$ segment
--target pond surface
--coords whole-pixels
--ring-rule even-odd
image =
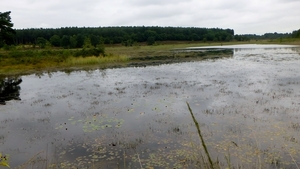
[[[0,105],[0,152],[9,155],[11,167],[38,168],[69,168],[75,167],[84,168],[152,168],[193,168],[206,164],[201,159],[205,155],[194,124],[185,102],[190,104],[196,118],[200,124],[201,130],[211,156],[214,161],[219,160],[219,167],[224,168],[228,167],[228,157],[232,166],[238,167],[271,168],[277,167],[294,168],[300,165],[300,121],[299,117],[300,109],[300,48],[295,46],[278,46],[266,47],[255,45],[250,48],[240,47],[230,47],[234,53],[232,57],[219,59],[142,67],[69,72],[54,72],[18,77],[23,80],[13,88],[14,98],[5,100],[5,104]]]

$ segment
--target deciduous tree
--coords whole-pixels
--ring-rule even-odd
[[[46,39],[42,37],[38,37],[36,41],[36,44],[39,45],[40,48],[45,48],[46,44],[47,44],[47,40]]]
[[[60,40],[61,42],[60,36],[56,35],[53,35],[50,39],[51,46],[52,45],[56,47],[59,47],[60,45]]]

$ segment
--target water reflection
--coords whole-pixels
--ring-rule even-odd
[[[1,105],[5,105],[6,103],[6,101],[15,100],[21,100],[20,95],[20,86],[19,86],[22,81],[22,79],[18,77],[14,77],[16,78],[7,78],[0,80],[0,103]]]
[[[293,49],[291,50],[297,52],[300,56],[300,48],[291,48]]]
[[[99,70],[48,73],[23,76],[21,97],[23,101],[0,107],[0,136],[1,152],[11,155],[11,166],[15,167],[23,164],[30,159],[39,160],[44,159],[48,162],[48,168],[90,168],[94,165],[98,168],[141,168],[140,164],[145,168],[201,168],[197,164],[201,150],[198,146],[199,140],[185,103],[189,102],[195,114],[213,157],[218,158],[226,165],[225,156],[230,154],[233,162],[239,163],[246,168],[254,168],[256,158],[258,154],[262,159],[262,168],[268,168],[279,155],[284,162],[290,160],[286,153],[300,152],[300,147],[298,143],[300,139],[299,130],[300,122],[298,116],[300,101],[300,79],[299,56],[296,51],[289,49],[268,50],[262,49],[252,50],[235,50],[234,57],[196,62],[191,62],[142,67]],[[16,84],[17,80],[11,83]],[[286,163],[286,168],[290,168]]]

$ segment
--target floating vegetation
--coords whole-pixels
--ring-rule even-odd
[[[107,128],[120,128],[124,122],[124,120],[122,119],[112,118],[104,116],[99,116],[93,115],[95,116],[91,116],[85,117],[87,118],[83,120],[81,119],[78,120],[74,118],[74,116],[71,117],[67,120],[73,125],[79,124],[82,125],[83,132],[91,132]],[[63,124],[59,124],[55,129],[63,129],[64,127],[64,125]],[[65,129],[67,129],[66,127]],[[66,126],[66,123],[65,124]]]

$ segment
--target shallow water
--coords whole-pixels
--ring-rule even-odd
[[[75,166],[85,167],[90,166],[101,166],[105,168],[123,168],[150,167],[167,168],[176,167],[180,168],[185,166],[193,168],[198,158],[199,152],[194,151],[201,148],[197,133],[185,102],[189,102],[197,119],[201,125],[201,129],[213,159],[220,159],[220,166],[228,166],[224,157],[230,154],[232,163],[236,166],[265,166],[269,167],[280,166],[292,167],[300,164],[299,150],[300,128],[299,114],[300,106],[300,48],[293,46],[279,46],[266,47],[256,45],[252,47],[242,48],[231,47],[234,52],[233,57],[221,59],[143,67],[82,71],[78,71],[69,73],[59,72],[22,76],[19,93],[20,100],[14,100],[6,101],[6,105],[0,105],[0,145],[0,152],[10,155],[10,163],[12,167],[22,165],[39,168],[51,165],[52,167]]]

